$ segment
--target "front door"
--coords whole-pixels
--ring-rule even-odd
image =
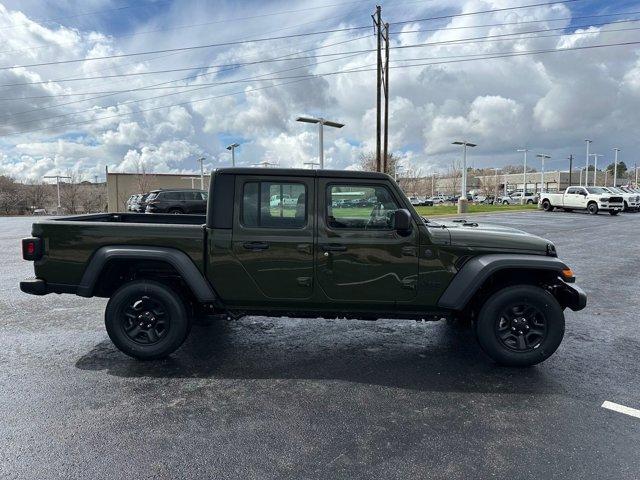
[[[269,177],[266,182],[263,177],[242,176],[238,175],[235,184],[236,204],[240,206],[234,214],[234,221],[232,245],[234,255],[246,272],[248,277],[254,284],[246,288],[246,300],[242,292],[238,292],[236,298],[250,302],[263,303],[270,300],[297,299],[305,299],[311,296],[313,289],[313,214],[314,183],[312,177],[293,180],[289,177]],[[264,296],[263,300],[256,299],[251,292],[257,290]]]
[[[386,182],[371,180],[362,181],[329,179],[319,178],[318,183],[318,236],[316,254],[316,269],[319,286],[329,298],[338,301],[392,304],[397,301],[408,301],[416,296],[418,268],[418,232],[415,224],[411,231],[401,234],[394,229],[393,222],[395,210],[403,207],[396,193],[391,190]]]

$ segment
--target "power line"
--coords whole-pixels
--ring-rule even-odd
[[[58,23],[59,20],[64,20],[88,16],[117,11],[121,11],[129,9],[135,9],[156,6],[156,5],[170,3],[170,0],[163,0],[152,3],[154,4],[147,3],[145,4],[138,3],[138,4],[129,5],[96,11],[86,12],[49,19],[32,19],[27,17],[29,21],[36,23]],[[18,28],[24,25],[0,25],[0,31]]]
[[[47,84],[50,83],[62,83],[136,76],[140,76],[196,70],[242,65],[242,66],[279,61],[279,59],[268,59],[242,63],[203,65],[178,68],[140,72],[135,72],[86,77],[74,77],[59,79],[52,79],[33,82],[27,82],[0,84],[0,87],[6,87]],[[466,29],[477,29],[481,28],[520,25],[592,18],[598,18],[625,15],[640,15],[640,11],[633,12],[589,15],[570,17],[563,17],[538,20],[518,21],[476,25],[472,25],[426,29],[420,29],[391,32],[390,33],[395,35],[412,33],[435,32]],[[570,27],[573,29],[606,25],[610,25],[640,21],[640,19],[629,19],[617,21],[575,26]],[[346,43],[369,37],[369,35],[347,40],[341,43]],[[556,29],[545,29],[540,31],[562,30],[567,27],[560,27]],[[532,32],[516,32],[508,35],[520,35]],[[293,58],[290,60],[295,60],[298,58]],[[286,28],[295,28],[295,26]]]
[[[194,50],[251,43],[298,38],[302,37],[349,31],[354,31],[372,28],[369,26],[360,26],[358,27],[349,27],[319,31],[271,37],[260,38],[248,40],[216,43],[209,44],[148,51],[119,54],[79,59],[62,60],[10,66],[0,67],[0,70],[7,70],[17,68],[27,68],[43,66],[66,64],[127,57],[148,55],[152,54]],[[458,17],[500,12],[556,4],[559,2],[546,2],[519,6],[470,12],[403,21],[395,22],[391,22],[390,25],[395,25]],[[563,3],[570,3],[585,0],[563,0]]]
[[[124,92],[106,94],[95,97],[84,99],[42,107],[15,113],[1,119],[4,120],[19,115],[70,105],[85,102],[92,100],[114,96]],[[160,98],[167,96],[176,95],[182,93],[187,93],[191,91],[199,90],[207,86],[200,87],[199,85],[191,85],[192,89],[185,91],[145,98],[146,99],[132,100],[124,103],[124,104],[133,103]],[[341,44],[346,43],[346,41],[342,41],[303,51],[285,55],[277,58],[284,58],[293,55],[310,51],[314,51],[325,48],[329,48]],[[179,79],[162,82],[154,85],[154,87],[161,85],[164,85],[185,79]],[[224,72],[237,69],[241,67],[234,67],[230,68],[224,69],[216,73]],[[307,65],[289,69],[283,71],[295,70],[296,69],[312,65]],[[84,112],[94,110],[91,108],[80,112]],[[127,92],[133,92],[138,89],[131,89]],[[345,57],[352,56],[349,52]],[[358,39],[367,38],[365,37],[359,37]],[[22,123],[31,123],[32,121]],[[70,114],[65,114],[65,116]]]
[[[492,42],[498,39],[505,41],[557,37],[567,37],[577,35],[607,34],[625,31],[634,31],[640,29],[637,27],[603,30],[596,32],[585,31],[550,35],[540,35],[525,37],[520,36],[538,33],[565,30],[564,26],[557,28],[543,29],[492,35],[487,35],[458,39],[394,46],[390,49],[402,49],[419,48],[443,45],[459,45],[470,43]],[[0,98],[0,101],[20,101],[30,99],[55,98],[89,95],[100,95],[107,94],[114,95],[139,91],[162,90],[166,88],[192,88],[194,85],[177,85],[169,87],[161,86],[180,81],[191,80],[205,76],[211,75],[219,72],[206,72],[180,79],[164,82],[158,85],[113,91],[76,92],[63,94]],[[299,57],[294,57],[290,55],[286,58],[281,57],[273,59],[266,59],[243,63],[215,65],[209,67],[235,67],[284,61],[301,60],[345,55],[370,53],[376,51],[375,49],[365,49],[348,52],[339,52]],[[610,25],[611,23],[584,25],[573,27],[580,28],[602,25]],[[614,23],[628,23],[640,21],[640,19],[635,19],[616,22]],[[220,85],[220,81],[198,85]],[[27,112],[21,112],[13,115],[23,114]],[[363,39],[368,37],[359,37],[356,39]],[[337,43],[346,43],[352,40]],[[92,98],[81,100],[88,101]],[[309,49],[313,51],[318,49]]]
[[[17,132],[13,132],[6,135],[18,135],[68,126],[75,126],[115,118],[119,118],[152,111],[197,103],[241,94],[249,92],[278,87],[311,79],[344,74],[368,72],[376,70],[373,68],[358,68],[321,74],[293,77],[288,77],[294,79],[287,82],[242,90],[230,93],[193,100],[167,105],[152,107],[131,112],[106,116],[88,120],[72,122],[46,127]],[[503,55],[490,55],[480,58],[476,58],[438,62],[422,63],[418,63],[406,65],[398,65],[390,67],[392,69],[411,68],[421,66],[437,65],[448,63],[459,63],[467,61],[487,60],[548,53],[563,53],[569,51],[585,50],[599,48],[636,45],[640,44],[640,41],[624,42],[608,44],[593,45],[577,47],[570,47],[562,49],[531,51],[525,52],[515,52]],[[262,79],[262,81],[268,81],[277,80],[274,78],[269,79]],[[278,77],[282,79],[287,77]]]

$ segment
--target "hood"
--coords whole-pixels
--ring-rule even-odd
[[[525,251],[531,253],[546,255],[549,248],[555,249],[550,241],[538,236],[513,228],[488,224],[477,223],[470,220],[460,221],[437,222],[448,230],[450,237],[451,245],[455,246],[505,251]]]

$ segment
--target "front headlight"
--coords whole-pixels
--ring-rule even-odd
[[[605,203],[608,202],[609,202],[610,198],[601,198],[600,201]]]

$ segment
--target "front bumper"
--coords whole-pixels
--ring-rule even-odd
[[[587,295],[581,288],[573,284],[569,284],[562,282],[562,284],[557,291],[557,297],[561,305],[575,311],[583,310],[587,304]]]

